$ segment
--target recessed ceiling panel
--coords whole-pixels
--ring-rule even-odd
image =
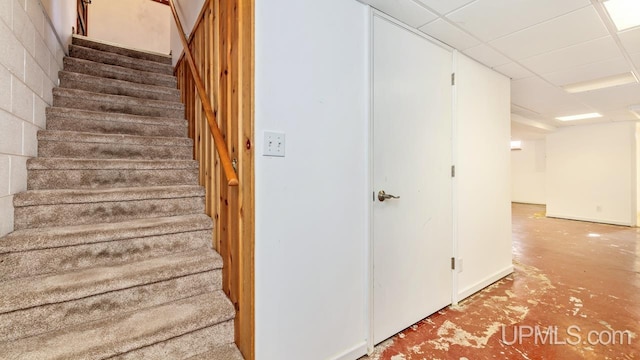
[[[602,38],[586,42],[527,58],[519,61],[525,66],[537,74],[545,74],[570,69],[575,67],[597,62],[616,57],[620,57],[621,53],[617,45],[609,35]]]
[[[511,58],[519,60],[536,55],[607,36],[608,32],[594,8],[590,6],[554,19],[492,41],[490,44]]]
[[[511,82],[511,99],[513,104],[532,110],[551,118],[558,116],[594,112],[595,110],[581,102],[576,98],[562,90],[545,82],[541,79],[537,77],[525,78],[527,79],[516,80]]]
[[[593,107],[599,111],[623,110],[628,108],[631,104],[640,104],[640,84],[635,83],[633,84],[625,85],[575,94],[579,98],[585,102],[589,103]]]
[[[423,32],[459,50],[464,50],[479,44],[480,42],[460,29],[448,23],[442,19],[438,19],[418,29]]]
[[[627,52],[632,53],[640,52],[640,28],[632,29],[618,33],[620,39]]]
[[[630,54],[630,56],[633,62],[636,67],[636,69],[640,70],[640,53],[636,53],[634,54]]]
[[[448,18],[485,41],[489,41],[508,34],[573,11],[590,5],[589,0],[479,0],[447,15]]]
[[[542,75],[542,77],[556,85],[560,86],[598,79],[606,77],[631,71],[629,64],[621,55],[617,56],[617,57],[598,62],[550,73]]]
[[[463,52],[467,55],[487,66],[492,68],[497,66],[506,64],[512,61],[503,55],[497,52],[491,48],[485,45],[479,45],[468,49]]]
[[[437,15],[429,11],[422,6],[411,0],[362,0],[362,1],[400,21],[412,27],[416,28],[426,24],[438,17]]]
[[[517,64],[512,62],[507,64],[495,67],[494,70],[499,72],[509,77],[513,80],[516,80],[529,77],[534,76],[530,71],[521,66]]]
[[[476,0],[415,0],[422,3],[440,14],[446,14]]]

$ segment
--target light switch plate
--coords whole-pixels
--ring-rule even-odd
[[[281,132],[264,131],[264,143],[263,154],[264,156],[283,157],[285,156],[285,134]]]

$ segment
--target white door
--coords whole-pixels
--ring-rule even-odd
[[[374,188],[373,223],[373,309],[373,330],[375,344],[380,342],[451,303],[452,285],[451,260],[452,252],[451,115],[452,89],[451,85],[452,57],[451,52],[385,19],[373,16],[373,184]],[[396,199],[377,200],[379,190],[400,197]]]

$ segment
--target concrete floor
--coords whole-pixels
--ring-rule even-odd
[[[380,360],[451,359],[640,359],[640,229],[610,225],[546,218],[544,206],[513,204],[513,253],[515,272],[455,306],[444,309],[377,346],[373,355],[361,359]]]

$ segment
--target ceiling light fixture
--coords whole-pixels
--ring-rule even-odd
[[[629,84],[638,82],[638,78],[631,72],[615,75],[614,75],[598,79],[565,85],[561,87],[569,93],[577,93],[601,89],[611,87]]]
[[[622,31],[628,29],[640,26],[640,2],[637,0],[605,0],[603,3],[611,19],[615,25],[618,31]]]
[[[522,150],[522,141],[518,140],[514,140],[510,142],[510,146],[511,150]]]
[[[582,120],[587,119],[598,118],[602,117],[602,115],[598,113],[588,113],[586,114],[582,114],[567,116],[556,117],[557,120],[564,121],[571,121]]]

